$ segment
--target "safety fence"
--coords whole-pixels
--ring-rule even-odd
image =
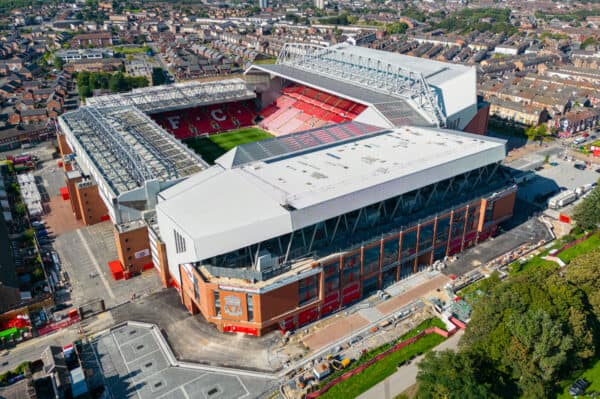
[[[591,232],[583,236],[578,239],[577,239],[566,244],[555,252],[555,253],[552,255],[557,256],[564,251],[586,240],[592,236],[595,233]]]

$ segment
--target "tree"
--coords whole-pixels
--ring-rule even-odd
[[[597,318],[591,310],[585,292],[556,273],[554,269],[542,268],[535,268],[523,272],[507,281],[494,285],[488,295],[482,297],[474,306],[470,324],[461,343],[461,348],[467,348],[490,362],[496,370],[509,376],[517,386],[522,396],[528,398],[548,397],[556,381],[565,373],[569,373],[581,366],[583,362],[596,353],[596,344],[598,337]]]
[[[600,188],[597,186],[578,204],[576,206],[573,213],[573,218],[578,225],[585,229],[592,230],[596,228],[600,222]]]
[[[403,22],[396,22],[398,23],[387,24],[385,28],[388,33],[391,34],[401,34],[405,32],[408,28],[407,24]]]
[[[153,86],[163,85],[166,81],[165,71],[162,68],[158,67],[154,67],[152,71],[152,82]]]
[[[596,319],[600,320],[600,290],[597,288],[600,287],[600,251],[593,251],[586,254],[578,256],[570,262],[568,267],[565,272],[565,276],[568,281],[574,285],[581,288],[587,294],[587,299],[592,307]]]
[[[484,380],[481,363],[474,354],[463,351],[458,352],[447,350],[439,352],[432,351],[428,352],[418,366],[417,380],[419,389],[416,398],[421,399],[436,398],[459,399],[497,398],[498,396],[492,391],[491,384]]]
[[[78,86],[78,92],[79,96],[82,100],[86,98],[91,97],[93,93],[91,89],[88,85],[82,85]]]
[[[65,63],[63,59],[55,55],[53,59],[53,64],[56,69],[61,70],[63,69]]]

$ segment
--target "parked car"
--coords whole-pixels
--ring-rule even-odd
[[[66,309],[70,307],[70,305],[64,303],[60,303],[50,308],[50,312],[53,313]]]
[[[349,341],[350,345],[354,345],[362,340],[364,338],[360,335],[358,335],[354,337]]]
[[[580,170],[585,170],[586,168],[587,167],[583,164],[577,163],[573,166],[577,169]]]
[[[569,394],[573,396],[579,396],[584,394],[587,387],[589,387],[590,383],[584,379],[577,379],[568,390]]]

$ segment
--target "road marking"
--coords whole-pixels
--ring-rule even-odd
[[[92,262],[108,293],[111,298],[114,299],[116,298],[112,290],[103,274],[101,269],[97,261],[93,255],[86,240],[83,236],[80,229],[78,228],[77,233],[79,237],[83,243],[84,248],[88,254],[88,255]]]

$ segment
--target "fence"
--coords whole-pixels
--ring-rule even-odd
[[[595,233],[588,233],[582,237],[566,244],[555,252],[554,256],[560,255],[559,254],[568,249],[586,240]]]
[[[49,333],[69,326],[79,321],[80,320],[78,315],[75,316],[64,320],[63,320],[59,322],[50,324],[45,326],[38,329],[39,336],[41,336]]]
[[[432,327],[425,330],[413,337],[399,343],[388,350],[379,354],[365,363],[346,373],[336,378],[328,383],[319,390],[306,395],[306,399],[312,399],[317,398],[325,393],[335,385],[352,377],[360,373],[373,364],[387,356],[416,342],[423,337],[430,334],[435,333],[444,337],[447,338],[456,330],[449,332],[436,327]]]

